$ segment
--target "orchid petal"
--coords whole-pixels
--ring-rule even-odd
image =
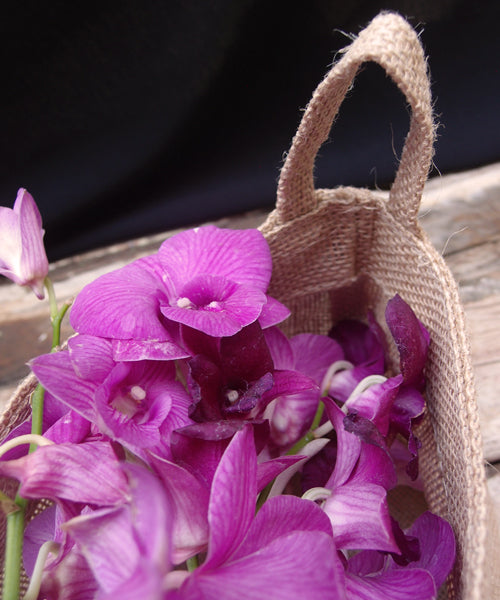
[[[344,359],[355,365],[362,365],[369,369],[371,373],[383,373],[385,361],[384,343],[385,341],[383,332],[378,324],[371,318],[369,325],[356,320],[346,320],[339,323],[332,328],[329,335],[340,344],[344,352]]]
[[[359,576],[370,575],[375,575],[381,573],[386,567],[388,560],[388,554],[373,550],[363,550],[354,554],[348,559],[346,567],[346,572],[355,574]]]
[[[402,376],[398,375],[381,383],[376,383],[370,386],[360,394],[353,398],[349,399],[347,405],[349,412],[354,412],[364,418],[372,421],[383,436],[387,435],[391,418],[393,405],[402,381]]]
[[[320,385],[330,365],[337,361],[344,359],[344,353],[339,343],[331,338],[327,336],[312,334],[298,334],[290,340],[296,360],[295,365],[296,370],[308,375]]]
[[[42,582],[39,597],[44,598],[62,600],[95,600],[98,589],[98,585],[84,556],[78,550],[74,549],[62,559],[62,561],[53,568],[46,569]]]
[[[222,229],[209,225],[179,233],[166,240],[159,249],[158,258],[176,288],[180,289],[184,283],[199,275],[210,274],[223,277],[252,288],[265,292],[269,284],[272,266],[270,250],[264,237],[257,229],[237,230]]]
[[[75,331],[101,337],[125,340],[129,339],[163,341],[171,341],[171,336],[164,326],[160,311],[160,304],[168,304],[168,300],[160,278],[157,273],[158,265],[154,256],[139,259],[119,269],[101,276],[83,288],[76,298],[70,313],[70,322]]]
[[[164,596],[163,585],[164,577],[162,573],[144,557],[139,557],[137,566],[127,580],[122,582],[108,593],[100,593],[95,600],[115,600],[118,598],[121,600],[136,600],[139,598],[142,600],[164,600]]]
[[[294,597],[303,600],[345,600],[343,569],[337,557],[331,536],[319,531],[298,531],[276,539],[260,550],[237,561],[226,564],[213,571],[201,570],[195,571],[186,581],[179,594],[180,599],[202,598],[206,600],[240,600],[244,598],[273,598],[273,600],[289,600]]]
[[[266,410],[265,415],[270,420],[271,426],[271,438],[273,443],[281,447],[287,447],[292,445],[300,439],[307,431],[311,425],[317,410],[319,399],[319,394],[317,389],[288,395],[281,395],[272,402]]]
[[[408,535],[414,536],[420,540],[420,559],[414,562],[410,563],[411,568],[421,568],[430,572],[434,579],[437,589],[439,589],[444,582],[452,567],[455,559],[455,540],[452,528],[448,522],[441,518],[429,512],[424,512],[405,533]]]
[[[371,375],[382,374],[380,370],[362,365],[339,370],[324,384],[329,395],[339,401],[344,402],[349,398],[356,387],[362,380]]]
[[[150,469],[134,463],[124,463],[123,468],[128,479],[130,493],[132,497],[130,502],[135,538],[140,547],[141,554],[146,556],[160,568],[167,570],[170,566],[170,540],[173,520],[170,502],[160,479]]]
[[[357,462],[361,451],[361,440],[355,435],[346,431],[344,427],[344,414],[329,397],[324,399],[326,410],[329,418],[333,425],[337,435],[337,453],[335,467],[325,487],[333,490],[339,486],[344,484],[350,477]]]
[[[285,470],[303,459],[303,456],[293,455],[287,456],[285,455],[268,460],[257,465],[257,489],[259,492],[262,490],[281,473]]]
[[[55,500],[60,499],[99,505],[113,505],[127,500],[127,483],[110,444],[105,442],[91,442],[83,444],[54,444],[38,448],[35,452],[21,458],[6,462],[0,462],[0,474],[18,479],[21,483],[19,493],[26,498],[45,498]]]
[[[257,494],[257,479],[256,475],[257,465],[253,432],[251,425],[246,425],[243,429],[235,434],[223,455],[215,473],[211,490],[208,518],[210,529],[209,545],[207,559],[203,566],[212,569],[218,567],[224,563],[236,550],[245,536],[254,516],[256,498]]]
[[[399,549],[392,532],[392,527],[386,497],[386,491],[382,486],[366,483],[347,483],[334,490],[331,496],[327,498],[323,507],[330,519],[332,524],[336,546],[340,549],[373,549],[398,553]]]
[[[388,450],[372,444],[362,443],[361,445],[359,459],[350,481],[355,482],[371,483],[379,485],[383,487],[387,490],[392,489],[397,483],[397,477],[395,467]]]
[[[180,291],[180,296],[176,300],[178,305],[162,304],[161,311],[164,316],[171,320],[196,329],[214,337],[230,336],[238,332],[245,326],[257,320],[266,301],[265,294],[259,290],[238,284],[228,279],[211,275],[199,275],[184,285]],[[181,306],[184,301],[187,306]]]
[[[413,388],[405,386],[399,390],[394,402],[391,413],[391,424],[393,428],[407,438],[409,437],[411,430],[412,420],[417,419],[422,415],[425,409],[425,400],[420,392]]]
[[[63,351],[44,355],[37,357],[30,362],[30,367],[42,385],[59,401],[88,419],[93,421],[94,417],[93,397],[98,386],[96,382],[82,379],[76,375],[69,352]]]
[[[0,207],[0,239],[2,239],[2,248],[0,256],[0,274],[6,276],[19,285],[27,285],[31,287],[39,299],[44,299],[44,280],[48,273],[49,267],[43,241],[44,230],[42,228],[42,220],[36,204],[32,197],[25,189],[20,188],[13,209]]]
[[[112,340],[113,355],[114,361],[141,361],[146,360],[169,361],[190,357],[189,353],[172,341],[142,340]],[[165,328],[168,332],[171,329],[166,322]]]
[[[244,541],[232,557],[231,561],[239,560],[247,555],[258,552],[262,548],[273,542],[274,539],[291,534],[295,531],[320,531],[332,537],[332,527],[329,519],[322,509],[313,502],[289,495],[283,495],[271,498],[262,505],[253,522]]]
[[[245,425],[241,420],[236,423],[223,421],[190,425],[172,433],[171,448],[175,462],[187,468],[209,487],[216,469],[231,437]]]
[[[295,367],[295,356],[290,341],[284,333],[278,327],[270,327],[264,331],[265,339],[274,364],[274,368],[278,370],[293,370]]]
[[[422,389],[423,379],[423,372],[425,365],[430,338],[429,334],[423,325],[418,319],[412,309],[397,293],[393,298],[388,301],[385,315],[386,321],[396,344],[400,355],[400,368],[406,385]]]
[[[27,574],[31,577],[33,571],[40,547],[46,542],[55,539],[55,521],[56,505],[54,504],[43,510],[26,525],[23,541],[23,563]]]
[[[166,379],[160,378],[163,387],[154,385],[155,381],[159,376],[156,364],[130,363],[118,363],[109,374],[107,380],[97,389],[95,397],[95,405],[99,418],[99,427],[109,436],[135,448],[145,448],[157,446],[160,442],[159,428],[169,413],[171,406],[171,398],[168,392],[168,386],[172,383],[168,373]],[[149,377],[153,378],[150,385]]]
[[[347,571],[346,582],[347,596],[349,600],[385,600],[389,599],[394,600],[433,600],[436,596],[436,589],[432,577],[427,571],[420,569],[407,569],[401,570],[390,570],[375,576],[358,577]]]
[[[43,436],[57,444],[66,443],[81,443],[91,434],[91,424],[89,420],[74,411],[70,410],[50,427],[45,432]]]
[[[188,471],[177,465],[151,454],[150,462],[162,481],[172,509],[173,528],[172,532],[173,548],[172,560],[174,564],[179,564],[204,549],[208,541],[208,523],[207,519],[209,496],[209,488],[199,482],[197,478]]]
[[[112,349],[111,342],[105,339],[89,335],[79,334],[68,340],[68,348],[69,354],[74,371],[81,379],[90,380],[96,383],[102,383],[105,379],[115,363],[112,356]]]
[[[268,295],[266,295],[267,302],[263,305],[261,313],[258,320],[260,325],[264,329],[275,326],[285,320],[290,316],[291,312],[286,306]]]
[[[220,344],[220,360],[225,379],[229,382],[244,380],[248,382],[257,380],[265,374],[272,371],[274,367],[272,357],[266,342],[266,337],[262,329],[258,323],[252,323],[233,336],[221,339]]]
[[[97,510],[90,514],[79,516],[65,523],[64,528],[76,541],[87,560],[99,585],[104,592],[110,592],[129,578],[140,558],[140,549],[136,543],[128,506],[123,505],[118,507]]]

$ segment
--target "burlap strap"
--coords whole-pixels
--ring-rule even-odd
[[[411,120],[400,163],[390,194],[389,211],[402,223],[411,228],[416,223],[422,190],[430,167],[433,153],[434,131],[429,83],[425,58],[416,33],[401,16],[391,13],[381,13],[370,24],[346,50],[344,55],[334,66],[315,91],[303,117],[282,170],[278,187],[277,214],[279,221],[284,223],[306,213],[316,207],[318,201],[314,193],[313,171],[315,158],[321,145],[326,141],[339,108],[361,65],[370,61],[378,63],[390,76],[404,94],[411,108]]]

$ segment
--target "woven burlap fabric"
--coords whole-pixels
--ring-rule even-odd
[[[345,51],[315,92],[305,112],[280,176],[277,206],[262,227],[273,254],[273,276],[270,293],[285,302],[292,309],[292,316],[285,326],[289,334],[310,331],[325,334],[337,319],[354,316],[365,317],[367,309],[372,309],[382,324],[386,301],[397,292],[409,303],[430,332],[431,342],[426,372],[428,409],[418,434],[423,443],[420,459],[420,469],[424,483],[426,501],[430,509],[450,522],[457,538],[457,561],[442,597],[451,599],[474,600],[500,598],[500,577],[496,555],[499,538],[486,490],[481,439],[468,341],[457,286],[447,266],[419,227],[418,214],[422,192],[432,160],[434,133],[430,89],[425,57],[417,35],[405,20],[396,14],[384,13],[373,20]],[[365,189],[347,188],[315,191],[313,175],[314,161],[321,144],[327,139],[339,108],[361,65],[369,60],[381,65],[403,93],[411,109],[410,127],[389,199]],[[398,512],[407,521],[420,512],[422,503],[400,494]],[[396,351],[392,348],[393,367],[397,368]]]
[[[434,128],[426,63],[417,35],[403,18],[387,12],[378,16],[345,51],[313,95],[283,167],[278,188],[278,205],[261,228],[270,245],[273,258],[273,276],[270,293],[287,304],[293,315],[284,325],[288,333],[311,332],[326,333],[335,321],[349,316],[364,317],[370,308],[382,324],[386,301],[397,292],[410,304],[432,335],[427,371],[427,414],[418,431],[423,447],[420,456],[420,468],[425,488],[425,501],[431,510],[449,520],[455,532],[457,541],[457,562],[442,598],[472,600],[500,598],[500,569],[495,565],[499,539],[485,486],[481,440],[468,342],[456,284],[444,262],[419,227],[417,218],[422,191],[432,159]],[[404,94],[411,109],[410,129],[389,199],[365,189],[347,188],[314,190],[313,170],[315,158],[321,145],[328,137],[339,108],[360,66],[369,60],[380,64]],[[0,438],[25,418],[29,410],[28,397],[35,383],[29,378],[18,390],[0,422]],[[408,524],[421,512],[423,504],[420,495],[399,493],[394,496],[395,508],[403,523]],[[392,367],[397,370],[397,352],[392,348]]]

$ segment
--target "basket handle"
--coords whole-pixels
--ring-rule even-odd
[[[422,191],[431,165],[435,130],[432,115],[430,88],[425,57],[417,35],[405,19],[394,13],[380,13],[360,34],[350,46],[343,50],[343,56],[333,67],[315,91],[307,107],[280,174],[276,209],[279,221],[285,223],[315,208],[318,202],[314,190],[313,170],[315,158],[321,146],[327,139],[340,106],[360,67],[364,62],[373,61],[383,67],[404,94],[411,108],[410,126],[395,179],[391,187],[388,209],[400,223],[412,226],[416,224]]]

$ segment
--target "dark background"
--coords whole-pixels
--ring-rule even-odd
[[[400,11],[420,33],[429,61],[436,112],[441,123],[434,161],[441,174],[480,166],[500,159],[499,92],[499,41],[500,5],[499,1],[413,0],[387,2],[322,0],[203,0],[53,2],[4,1],[0,32],[2,91],[0,95],[0,205],[12,206],[19,186],[29,189],[42,211],[50,260],[118,241],[274,204],[279,169],[312,92],[328,70],[338,50],[350,43],[345,33],[358,33],[382,8]],[[408,126],[408,111],[402,96],[377,65],[368,65],[360,74],[317,164],[317,185],[389,186],[397,163],[393,147],[399,152]]]

